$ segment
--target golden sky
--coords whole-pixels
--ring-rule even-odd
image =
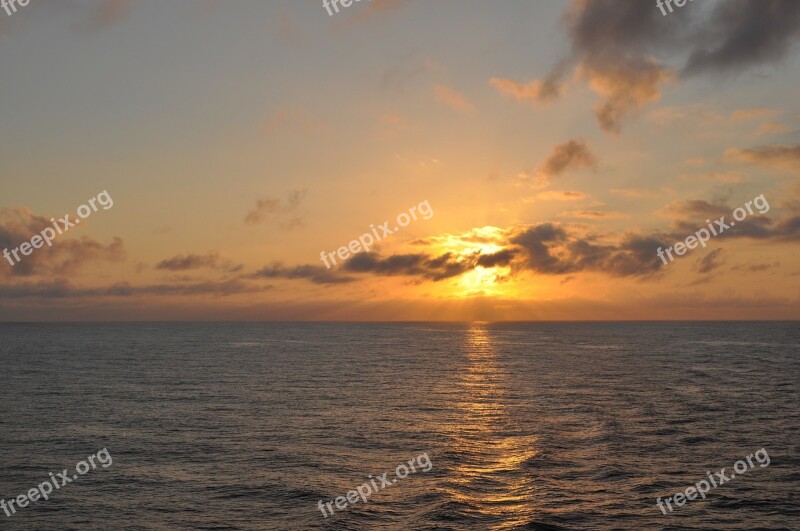
[[[355,3],[330,16],[320,1],[206,0],[89,0],[82,2],[33,1],[10,16],[0,10],[0,250],[12,251],[102,193],[113,201],[28,255],[0,260],[0,320],[513,320],[800,319],[800,105],[798,101],[800,1],[742,0],[695,2],[664,16],[652,1],[584,0],[563,1],[381,0]],[[728,229],[677,257],[674,246],[723,217]],[[371,234],[369,252],[352,242]],[[662,260],[657,253],[670,248],[675,260]]]

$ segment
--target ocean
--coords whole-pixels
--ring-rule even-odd
[[[25,501],[9,516],[0,510],[0,530],[155,529],[276,530],[645,529],[800,529],[800,327],[797,322],[643,323],[403,323],[397,324],[263,323],[0,324],[0,499],[13,500],[65,470],[77,477],[38,501]],[[655,500],[672,497],[723,469],[732,476],[734,464],[750,456],[752,467],[696,498],[662,511]],[[105,449],[113,461],[76,475],[76,464]],[[365,484],[371,493],[352,504],[346,496]],[[751,457],[762,448],[770,464]]]

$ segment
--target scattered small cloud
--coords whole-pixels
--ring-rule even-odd
[[[748,264],[744,265],[742,264],[731,267],[731,271],[744,271],[753,273],[766,271],[770,269],[777,268],[781,265],[779,261],[776,261],[772,263]]]
[[[303,226],[303,217],[295,214],[307,192],[306,190],[296,190],[291,192],[285,202],[278,199],[270,198],[261,199],[257,200],[254,208],[248,212],[245,218],[245,223],[252,225],[259,224],[267,220],[286,230],[298,227]]]
[[[536,195],[536,199],[547,201],[573,201],[582,200],[587,197],[585,193],[577,191],[559,191],[554,190],[542,192]]]
[[[696,261],[695,266],[698,273],[703,274],[709,273],[716,269],[720,268],[724,265],[724,261],[720,259],[720,258],[724,251],[721,247],[713,250],[704,256],[703,256]]]
[[[563,212],[559,215],[562,217],[568,217],[588,219],[619,219],[629,217],[629,215],[622,212],[616,211],[581,210],[577,211],[571,211]]]

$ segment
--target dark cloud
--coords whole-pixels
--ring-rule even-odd
[[[163,260],[156,265],[157,269],[176,271],[180,271],[203,268],[212,268],[216,267],[219,261],[219,257],[217,253],[211,253],[204,255],[196,255],[192,254],[186,255],[179,255],[172,258]]]
[[[322,266],[312,265],[300,265],[292,267],[286,267],[279,263],[276,263],[270,266],[267,266],[249,276],[249,278],[281,278],[293,280],[298,279],[305,279],[317,284],[337,284],[353,282],[354,278],[345,276],[340,274],[335,270],[330,270]]]
[[[512,237],[511,243],[519,246],[526,257],[525,268],[543,274],[570,274],[582,271],[596,271],[605,272],[613,276],[645,276],[655,274],[663,263],[657,258],[656,251],[658,247],[665,247],[666,239],[662,236],[644,236],[629,234],[624,236],[619,244],[603,245],[567,232],[565,228],[548,223],[544,223],[525,230]]]
[[[721,248],[719,248],[714,250],[697,260],[696,264],[696,268],[699,273],[705,274],[721,267],[725,263],[719,260],[720,256],[725,251]]]
[[[724,215],[723,222],[729,226],[715,238],[748,238],[764,240],[787,241],[800,241],[800,215],[793,215],[777,220],[771,217],[760,213],[757,205],[751,205],[755,213],[749,214],[740,222],[735,222],[732,215],[736,208],[745,208],[741,205],[730,206],[724,203],[710,203],[704,200],[676,201],[662,209],[662,213],[674,218],[671,225],[671,233],[668,238],[679,242],[700,229],[708,228],[707,219],[717,231],[718,225],[714,222]],[[734,221],[735,225],[729,225]]]
[[[393,255],[383,259],[378,253],[360,253],[344,264],[343,269],[357,273],[371,273],[390,276],[395,275],[420,276],[434,281],[438,281],[460,275],[474,268],[473,263],[460,260],[452,253],[446,253],[436,257],[421,253]]]
[[[595,168],[597,164],[597,158],[591,151],[586,142],[581,140],[570,140],[554,147],[551,153],[542,165],[540,171],[548,176],[557,176],[569,170],[580,168]]]
[[[675,201],[665,206],[660,212],[668,217],[677,218],[689,218],[692,220],[700,219],[702,220],[708,218],[715,219],[722,215],[730,215],[731,209],[727,204],[719,202],[711,203],[705,200],[686,200],[682,201]]]
[[[190,254],[177,256],[163,260],[156,265],[156,269],[172,271],[183,271],[195,269],[218,269],[227,272],[237,272],[243,270],[243,265],[221,260],[218,253],[210,253],[202,255]]]
[[[74,227],[69,231],[55,237],[52,241],[52,247],[45,244],[40,248],[35,250],[28,256],[18,255],[23,259],[12,267],[5,259],[0,260],[5,265],[0,268],[0,276],[4,271],[11,276],[62,275],[75,272],[86,264],[97,261],[123,261],[126,255],[123,242],[120,238],[114,238],[110,244],[104,245],[87,236],[77,238],[73,236],[78,229]],[[53,225],[48,218],[34,214],[23,208],[12,208],[8,209],[0,209],[0,252],[4,249],[13,250],[25,242],[30,242],[33,236],[41,234],[42,230]]]
[[[777,261],[773,263],[750,264],[748,265],[738,265],[731,268],[732,271],[736,271],[743,270],[749,272],[760,272],[779,267],[781,262]]]
[[[643,106],[660,98],[660,85],[674,77],[673,70],[652,57],[651,52],[670,42],[676,33],[677,18],[663,19],[659,10],[646,2],[620,2],[616,0],[573,0],[565,15],[565,21],[571,38],[572,48],[570,56],[560,62],[547,76],[547,85],[558,86],[560,77],[569,71],[569,65],[574,65],[577,77],[587,83],[603,99],[595,109],[599,124],[605,132],[620,133],[622,119]]]
[[[273,288],[269,286],[254,286],[238,280],[232,280],[221,282],[212,281],[186,284],[162,284],[134,286],[126,282],[98,288],[78,288],[62,278],[54,281],[36,282],[7,285],[0,284],[0,299],[50,299],[96,297],[131,297],[139,295],[148,295],[163,296],[176,295],[180,296],[209,295],[227,296],[231,295],[264,291]]]
[[[624,119],[647,104],[659,100],[664,83],[678,78],[678,70],[685,75],[734,71],[762,64],[772,64],[784,58],[794,41],[800,34],[800,3],[796,0],[726,0],[716,3],[710,11],[696,1],[665,17],[654,3],[642,1],[595,0],[572,0],[566,10],[564,19],[571,42],[571,52],[558,62],[542,82],[535,80],[523,85],[510,80],[493,78],[491,82],[502,93],[520,100],[540,101],[558,98],[562,81],[571,71],[602,98],[595,110],[599,125],[606,132],[619,133]],[[671,66],[662,58],[677,55],[682,65]]]
[[[476,265],[487,268],[496,267],[502,267],[511,265],[512,260],[516,257],[517,251],[513,249],[505,249],[492,254],[481,255],[477,258]]]
[[[800,36],[800,3],[796,0],[725,0],[718,3],[696,38],[697,45],[688,60],[683,72],[690,75],[705,72],[715,72],[742,69],[754,65],[777,62],[785,57],[794,40]]]

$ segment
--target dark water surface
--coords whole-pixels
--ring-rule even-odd
[[[114,460],[8,517],[0,511],[0,529],[60,530],[79,529],[412,529],[800,529],[800,327],[799,323],[461,324],[236,324],[138,324],[0,325],[0,498],[11,500],[86,457],[106,447]],[[655,498],[671,496],[762,448],[770,455],[770,466],[754,468],[664,517]],[[418,471],[326,519],[317,506],[368,481],[427,451],[433,466],[428,472]]]

